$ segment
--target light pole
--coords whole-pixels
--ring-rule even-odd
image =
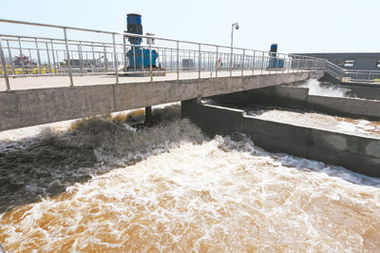
[[[233,37],[234,27],[237,31],[239,29],[239,25],[238,23],[234,23],[232,24],[231,37],[231,48],[230,63],[230,76],[232,76],[232,69],[233,65],[232,67],[233,55]]]

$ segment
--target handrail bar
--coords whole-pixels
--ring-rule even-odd
[[[184,40],[178,40],[172,39],[153,36],[141,35],[124,32],[112,32],[108,31],[77,27],[47,24],[33,22],[23,21],[4,19],[0,19],[0,23],[6,23],[26,25],[55,28],[74,30],[81,31],[110,34],[117,35],[121,35],[131,37],[137,37],[149,39],[164,40],[164,41],[177,42],[189,44],[208,46],[230,49],[232,48],[229,46],[213,44],[197,42],[190,41]],[[315,59],[320,60],[318,59],[324,60],[321,58],[292,54],[286,54],[284,55],[300,57],[306,59]],[[238,50],[243,50],[254,51],[263,53],[267,53],[267,51],[250,49],[243,48],[237,47],[233,47],[233,49]]]

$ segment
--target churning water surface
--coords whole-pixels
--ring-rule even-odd
[[[310,79],[306,81],[305,81],[300,84],[296,85],[299,87],[308,88],[309,90],[309,95],[323,96],[332,97],[350,97],[346,94],[351,90],[347,88],[338,87],[332,83],[328,83],[328,85],[321,85],[321,81],[320,83],[317,79]]]
[[[21,147],[16,140],[2,142],[9,147],[0,153],[0,175],[3,183],[1,187],[0,241],[8,252],[379,252],[380,245],[380,180],[363,176],[341,168],[283,154],[268,153],[255,146],[249,139],[242,135],[209,139],[191,122],[178,118],[178,107],[172,107],[159,112],[159,122],[154,126],[136,131],[103,119],[91,120],[70,131],[60,133],[52,132],[43,134]]]

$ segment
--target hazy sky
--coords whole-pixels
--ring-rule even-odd
[[[1,0],[0,14],[1,18],[99,29],[115,31],[122,31],[126,25],[125,14],[133,12],[143,15],[144,32],[151,32],[160,37],[164,37],[210,43],[229,45],[230,41],[231,24],[238,21],[241,27],[235,34],[235,46],[264,50],[268,50],[271,43],[278,43],[280,52],[380,52],[379,14],[380,8],[380,0],[243,0],[190,0],[186,1],[178,0],[81,0],[19,0],[15,1],[7,0]],[[0,34],[9,31],[0,26]]]

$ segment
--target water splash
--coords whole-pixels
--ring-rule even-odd
[[[96,144],[103,146],[104,155],[111,155],[116,162],[128,154],[127,143],[135,143],[135,148],[153,153],[135,164],[120,166],[105,173],[92,176],[91,180],[68,186],[64,192],[53,197],[47,197],[38,202],[19,207],[0,215],[0,240],[9,252],[119,252],[325,252],[376,252],[380,247],[380,180],[362,176],[339,167],[329,166],[323,163],[294,157],[289,155],[268,153],[257,147],[244,135],[236,134],[230,137],[216,137],[210,141],[200,134],[200,130],[189,122],[180,120],[173,124],[169,123],[148,129],[139,135],[139,131],[122,140],[120,144],[112,146],[121,136],[117,131],[110,132],[118,137],[109,142],[110,135]],[[153,152],[164,147],[165,139],[174,134],[175,145],[168,145],[164,152]],[[76,142],[85,144],[84,140],[94,141],[92,136]]]
[[[321,85],[321,84],[318,80],[314,79],[310,79],[306,81],[299,85],[296,86],[299,87],[304,87],[309,89],[309,95],[323,96],[334,97],[349,97],[345,94],[351,90],[339,87],[336,87],[335,88],[333,84],[327,85]]]

